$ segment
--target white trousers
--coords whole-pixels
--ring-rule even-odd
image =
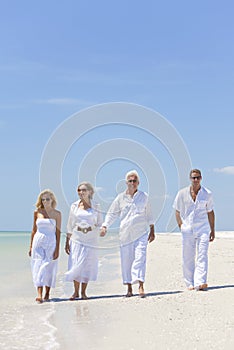
[[[143,282],[145,281],[146,261],[146,255],[148,240],[148,232],[138,239],[126,245],[120,247],[121,262],[122,274],[123,284],[133,284],[139,281]]]
[[[186,286],[188,287],[191,286],[196,287],[207,282],[208,259],[209,233],[182,233],[183,258],[183,274]]]

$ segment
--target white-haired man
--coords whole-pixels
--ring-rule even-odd
[[[143,297],[145,296],[144,287],[146,264],[146,258],[147,244],[151,242],[155,239],[154,228],[154,222],[149,202],[148,194],[138,190],[139,178],[137,171],[133,170],[126,174],[125,179],[126,179],[127,189],[116,197],[109,209],[106,215],[101,231],[101,236],[105,235],[107,230],[117,218],[120,218],[120,229],[119,233],[120,243],[121,265],[122,271],[123,284],[127,285],[127,297],[131,297],[133,295],[132,284],[139,283],[139,295]]]

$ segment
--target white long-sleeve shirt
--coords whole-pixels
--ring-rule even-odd
[[[129,195],[125,192],[120,193],[115,199],[111,205],[106,215],[105,220],[102,226],[110,227],[117,218],[120,218],[120,225],[119,236],[121,244],[126,244],[134,241],[149,231],[149,225],[153,225],[154,223],[148,196],[145,192],[137,191],[133,196]]]
[[[193,200],[190,193],[190,186],[181,189],[178,193],[174,201],[173,208],[180,212],[180,216],[182,221],[181,232],[205,232],[210,233],[210,227],[208,217],[208,212],[211,212],[214,208],[213,197],[211,191],[205,187],[201,187],[197,194],[195,202]]]

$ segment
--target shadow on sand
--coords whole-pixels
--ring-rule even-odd
[[[218,286],[214,286],[208,287],[208,290],[206,291],[220,289],[230,288],[234,288],[234,285],[222,285]]]
[[[181,290],[177,290],[179,291],[166,291],[152,292],[146,293],[144,298],[152,297],[157,296],[171,295],[183,293],[185,291]],[[124,298],[129,299],[123,294],[115,294],[111,295],[108,295],[92,296],[87,299],[89,300],[108,299],[113,299]],[[214,290],[229,288],[234,288],[234,285],[221,285],[219,286],[214,286],[208,287],[208,289],[204,291],[206,292]],[[63,302],[70,301],[69,298],[52,298],[51,297],[50,302]],[[134,294],[130,299],[137,297],[139,298],[139,296],[138,294]],[[80,298],[76,300],[82,301],[82,299]]]
[[[92,296],[85,300],[84,301],[88,300],[107,299],[115,299],[122,298],[131,299],[136,297],[139,298],[139,296],[138,294],[134,294],[131,298],[127,298],[124,294],[116,294],[112,295],[108,295]],[[166,291],[164,292],[154,292],[146,293],[144,297],[145,298],[156,296],[169,295],[177,294],[179,293],[183,293],[183,291]],[[69,298],[52,298],[51,297],[50,302],[61,302],[70,301]],[[81,297],[80,299],[76,299],[76,301],[82,301]]]

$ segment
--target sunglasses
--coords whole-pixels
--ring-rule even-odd
[[[138,181],[135,179],[130,179],[132,180],[128,180],[128,183],[136,183]]]
[[[201,179],[201,176],[196,176],[192,177],[191,175],[191,179],[193,180],[197,179],[197,180]]]
[[[78,192],[82,192],[80,191],[85,192],[88,190],[86,189],[78,189]]]
[[[50,201],[52,199],[50,198],[43,198],[41,199],[42,203],[44,201]]]

